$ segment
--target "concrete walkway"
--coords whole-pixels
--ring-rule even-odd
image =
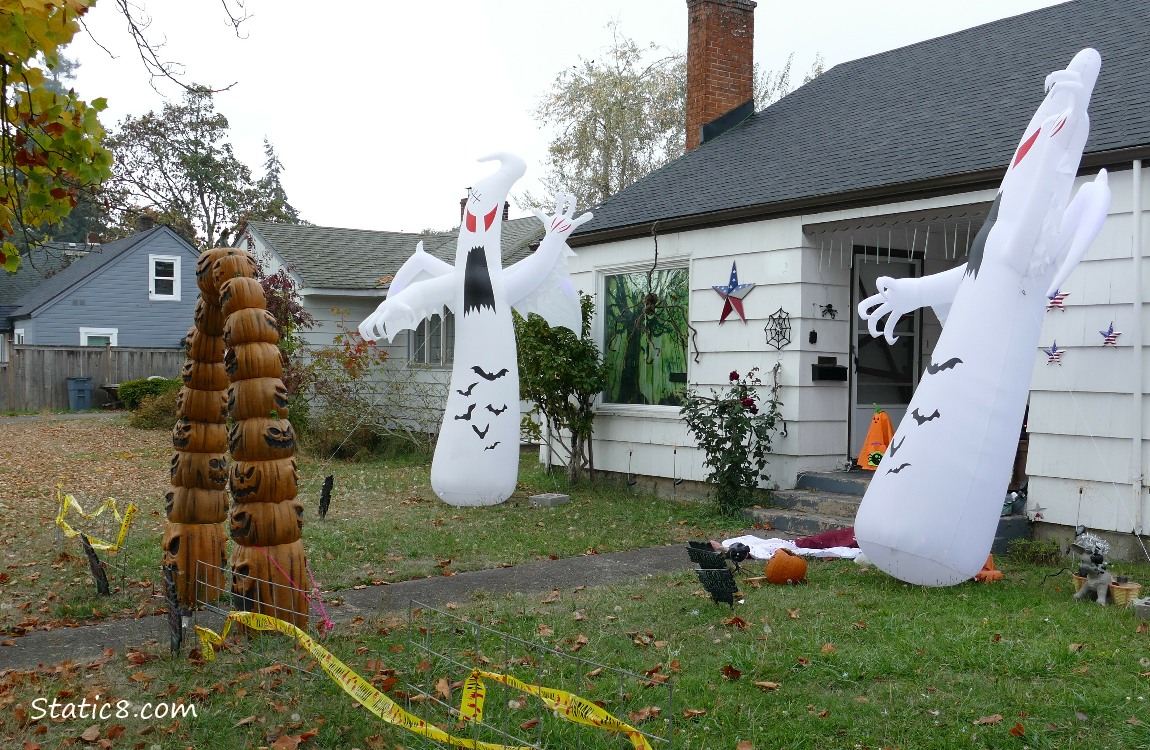
[[[339,592],[345,603],[336,607],[328,605],[328,615],[337,623],[350,621],[358,616],[370,619],[385,613],[405,613],[412,600],[431,606],[442,606],[451,603],[466,604],[477,590],[500,595],[564,590],[583,585],[591,586],[633,582],[659,574],[693,569],[682,544],[622,552],[534,562],[512,567],[461,573],[450,577],[438,576]],[[66,660],[82,663],[99,658],[108,647],[122,651],[154,639],[166,649],[169,637],[165,616],[151,616],[137,619],[107,621],[82,627],[33,632],[13,640],[16,645],[0,647],[0,669],[29,669]]]

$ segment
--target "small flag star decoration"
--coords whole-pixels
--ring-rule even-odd
[[[1050,348],[1041,350],[1048,356],[1047,364],[1056,364],[1061,365],[1061,358],[1063,351],[1058,348],[1056,341],[1055,341]]]
[[[725,300],[719,323],[722,324],[728,317],[732,311],[736,312],[742,321],[747,323],[743,306],[743,300],[756,285],[752,283],[739,283],[736,263],[733,261],[729,281],[726,286],[715,286],[711,287]]]
[[[1065,311],[1064,302],[1066,298],[1069,294],[1056,289],[1055,292],[1048,297],[1047,311],[1055,309]]]
[[[1103,331],[1098,331],[1103,337],[1102,346],[1110,345],[1116,347],[1116,343],[1117,337],[1121,335],[1121,332],[1115,332],[1113,322],[1111,322],[1108,329]]]

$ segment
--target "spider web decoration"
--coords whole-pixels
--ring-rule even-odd
[[[769,316],[767,324],[764,328],[767,344],[779,350],[791,342],[791,327],[789,314],[781,307],[777,311]]]

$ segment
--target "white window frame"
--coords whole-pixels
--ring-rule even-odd
[[[606,313],[605,306],[607,277],[617,275],[645,272],[651,269],[649,260],[644,262],[602,266],[594,268],[595,286],[597,292],[596,307],[592,330],[596,342],[604,352],[606,348]],[[609,402],[604,399],[604,392],[600,392],[595,398],[595,409],[597,413],[620,415],[641,415],[654,418],[680,419],[680,407],[655,404],[629,404]],[[687,318],[691,321],[691,291],[693,287],[692,264],[690,258],[685,257],[667,262],[660,262],[658,270],[687,270],[688,276]],[[688,387],[690,387],[690,373],[693,362],[691,355],[690,342],[688,339]]]
[[[181,301],[181,264],[182,258],[178,256],[150,254],[148,270],[149,286],[149,300],[172,301]],[[171,262],[173,266],[173,294],[160,294],[156,292],[156,262]]]
[[[24,345],[25,333],[25,329],[21,328],[15,328],[13,335],[13,345]]]
[[[91,346],[88,342],[89,337],[96,336],[108,336],[110,345],[114,347],[118,345],[118,328],[98,328],[82,327],[79,329],[80,335],[80,346]]]
[[[412,329],[409,334],[408,358],[409,364],[432,368],[449,368],[453,365],[454,342],[454,314],[450,311],[446,311],[444,317],[437,314],[423,320],[419,324],[416,329]],[[421,357],[417,349],[418,341],[422,338],[426,342],[428,325],[438,318],[439,332],[438,338],[439,350],[436,356],[432,356],[425,344]],[[451,336],[447,335],[450,320]]]

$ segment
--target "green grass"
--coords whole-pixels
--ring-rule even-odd
[[[971,583],[939,590],[910,586],[847,561],[812,562],[806,586],[745,588],[746,604],[733,609],[715,605],[700,591],[684,555],[684,571],[625,586],[563,590],[559,596],[493,596],[481,591],[449,608],[449,613],[564,653],[638,673],[655,669],[670,676],[674,706],[642,727],[659,735],[670,713],[675,748],[734,748],[743,740],[758,748],[1150,748],[1150,636],[1128,610],[1072,601],[1068,576],[1043,579],[1048,570],[1004,561],[1005,581],[991,585]],[[0,704],[27,707],[36,696],[83,695],[95,691],[134,702],[180,700],[196,705],[199,717],[173,723],[123,720],[125,747],[136,741],[183,747],[244,748],[272,745],[279,733],[298,735],[313,727],[319,732],[303,748],[421,747],[420,741],[364,712],[330,680],[269,668],[268,658],[243,649],[205,665],[159,658],[140,666],[117,654],[98,670],[77,667],[0,677]],[[380,681],[394,668],[402,691],[406,679],[433,686],[440,677],[462,681],[467,671],[434,660],[422,671],[407,638],[454,644],[455,654],[470,658],[470,632],[424,612],[409,629],[404,619],[343,625],[325,646],[366,678]],[[479,648],[494,671],[503,670],[604,701],[606,709],[626,720],[644,706],[666,706],[661,691],[634,682],[622,689],[594,678],[575,679],[576,664],[487,637]],[[61,737],[76,736],[93,722],[34,722],[20,727],[14,709],[0,712],[0,747],[35,739],[50,748]],[[511,712],[511,727],[538,714],[533,705],[513,711],[505,705],[511,694],[489,686],[491,712]],[[311,662],[278,637],[259,639],[259,650],[281,654],[290,665]],[[546,747],[571,747],[571,728],[549,721]],[[621,748],[620,740],[582,734],[581,747]],[[1150,580],[1150,566],[1126,566],[1138,580]],[[423,703],[412,712],[434,720],[434,709]],[[534,660],[529,669],[515,660],[525,653]],[[724,666],[739,670],[738,679],[725,678]],[[685,709],[706,713],[684,719]]]

